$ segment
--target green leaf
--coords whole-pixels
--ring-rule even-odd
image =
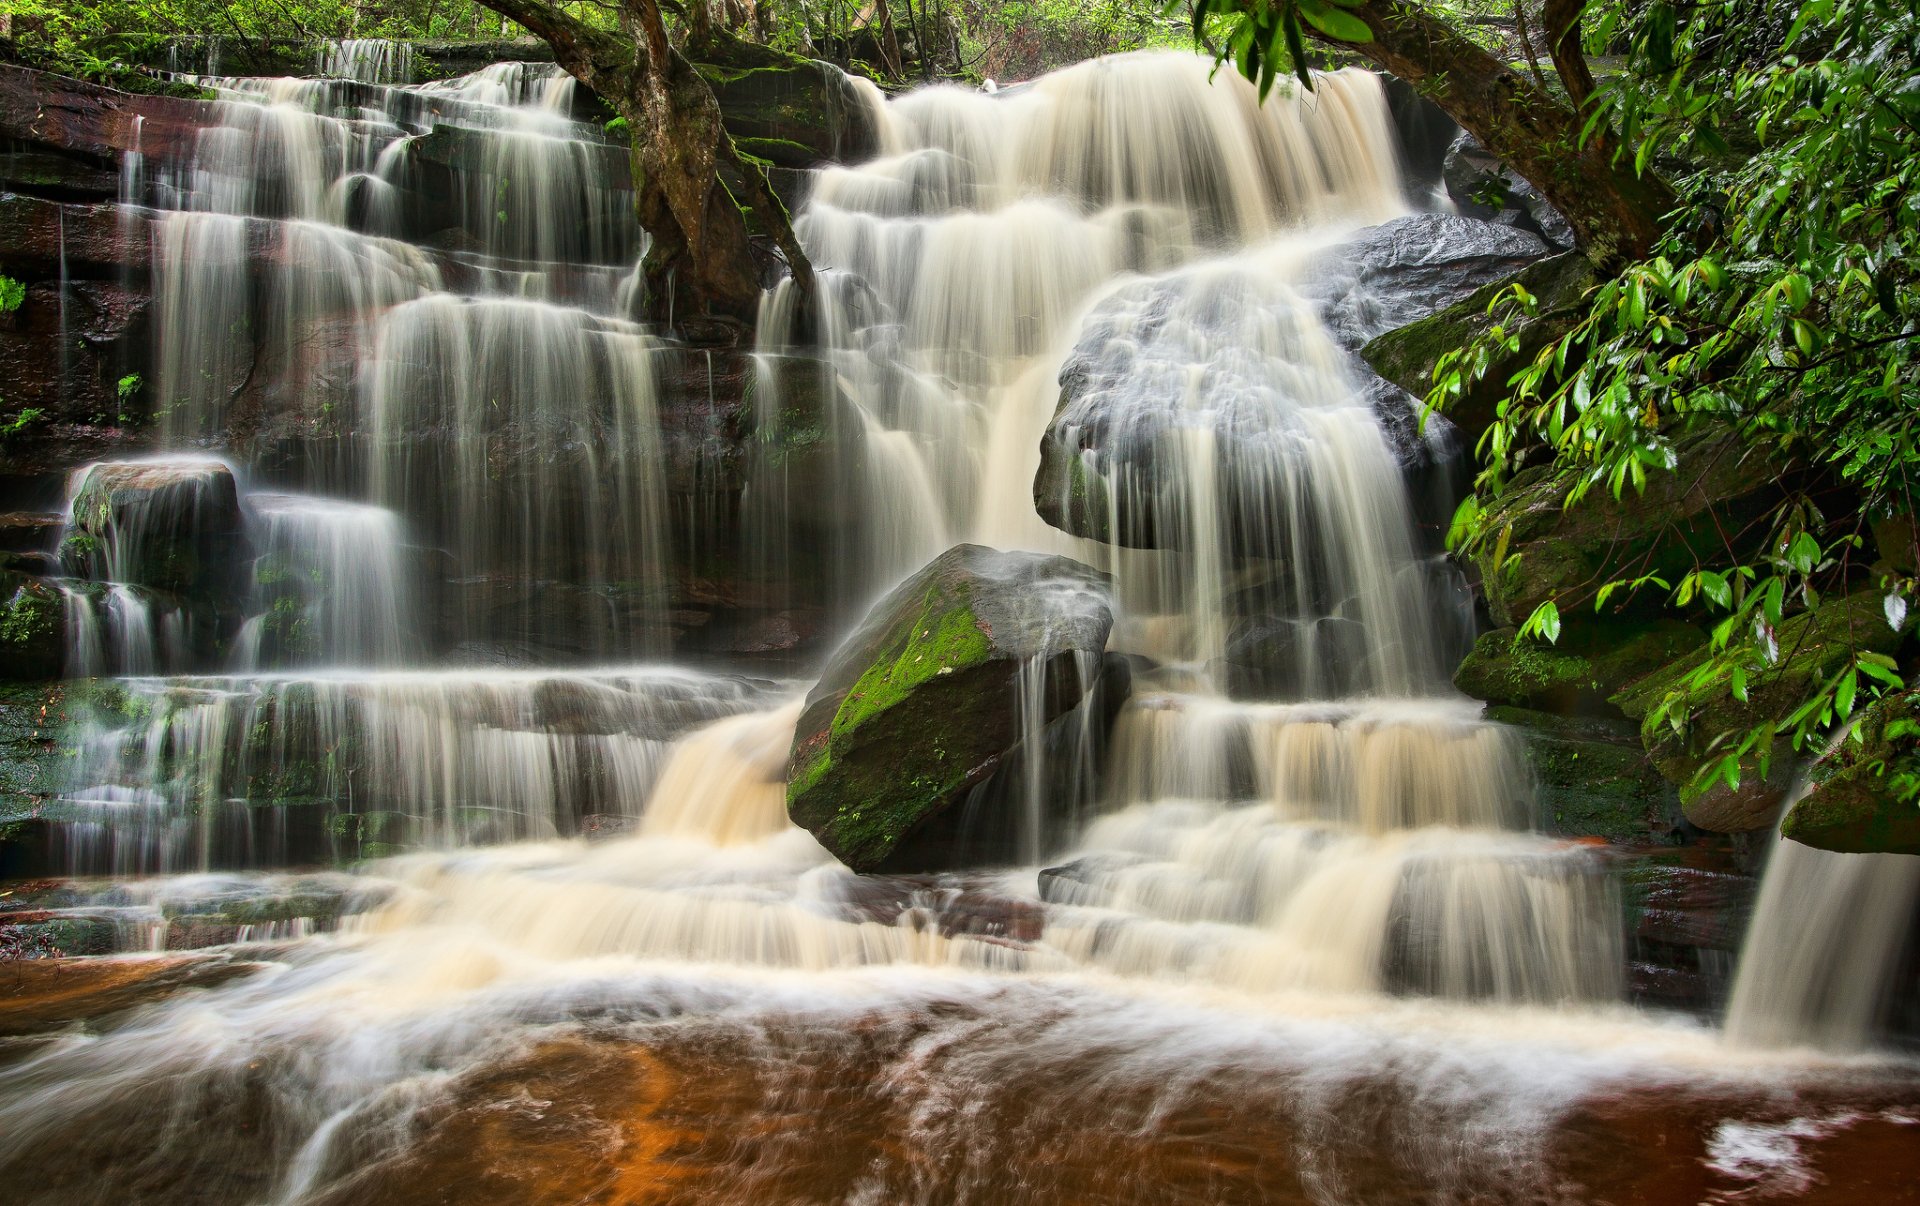
[[[1368,43],[1374,40],[1372,31],[1361,19],[1350,14],[1329,6],[1320,0],[1299,0],[1298,12],[1302,18],[1328,37],[1351,43]]]
[[[1556,603],[1549,599],[1538,606],[1521,627],[1520,636],[1538,635],[1550,643],[1557,643],[1561,630],[1561,619]]]

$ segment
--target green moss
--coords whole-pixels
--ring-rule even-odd
[[[983,663],[991,655],[991,643],[967,602],[965,590],[946,595],[935,585],[924,594],[920,610],[896,647],[870,665],[844,696],[830,723],[828,740],[789,783],[789,801],[796,800],[818,786],[832,766],[834,750],[853,740],[858,730],[876,716],[905,701],[916,688],[934,678]],[[941,785],[930,781],[921,787],[937,793]],[[856,818],[860,809],[856,805],[849,814]]]
[[[1858,741],[1846,741],[1827,754],[1815,768],[1813,786],[1797,801],[1782,822],[1782,835],[1805,844],[1843,853],[1897,853],[1920,856],[1920,743],[1920,696],[1910,690],[1878,701],[1858,720]]]

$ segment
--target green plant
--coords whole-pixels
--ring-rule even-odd
[[[1711,627],[1711,656],[1667,691],[1645,723],[1682,733],[1698,720],[1698,701],[1722,690],[1745,703],[1753,680],[1781,665],[1780,626],[1841,593],[1878,588],[1890,627],[1901,630],[1916,587],[1912,571],[1873,563],[1872,523],[1912,514],[1920,487],[1920,385],[1914,357],[1920,290],[1910,251],[1920,240],[1920,95],[1913,92],[1920,14],[1899,0],[1822,0],[1801,4],[1775,45],[1756,43],[1737,3],[1610,12],[1597,36],[1628,38],[1631,68],[1596,95],[1587,130],[1619,129],[1618,153],[1641,165],[1680,149],[1697,155],[1656,253],[1594,289],[1576,323],[1515,370],[1479,447],[1478,493],[1454,519],[1454,547],[1506,555],[1483,500],[1499,496],[1518,468],[1546,460],[1570,480],[1569,507],[1597,486],[1619,499],[1675,466],[1675,441],[1706,426],[1729,428],[1789,466],[1757,540],[1735,538],[1679,576],[1642,575],[1602,585],[1595,606],[1644,592]],[[1744,769],[1764,774],[1777,738],[1800,751],[1852,725],[1865,705],[1906,685],[1898,659],[1861,646],[1747,728],[1707,736],[1712,754],[1693,787],[1739,783]],[[1443,410],[1472,383],[1517,358],[1537,300],[1517,285],[1493,298],[1483,336],[1441,359],[1428,405]],[[1522,626],[1527,636],[1555,640],[1562,616],[1549,599]],[[1726,131],[1751,131],[1753,154],[1728,164]]]

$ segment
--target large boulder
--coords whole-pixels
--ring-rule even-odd
[[[1488,285],[1507,280],[1549,252],[1547,246],[1532,233],[1460,215],[1417,212],[1365,229],[1319,255],[1304,288],[1319,304],[1321,320],[1343,348],[1355,351],[1379,334],[1425,318],[1468,297]]]
[[[1416,402],[1404,389],[1375,375],[1356,353],[1379,333],[1418,320],[1518,271],[1545,253],[1545,245],[1530,234],[1450,214],[1414,214],[1372,227],[1316,255],[1294,288],[1237,265],[1213,266],[1136,283],[1112,293],[1084,320],[1080,339],[1061,368],[1059,407],[1044,439],[1034,492],[1042,518],[1068,532],[1134,547],[1175,547],[1189,537],[1176,520],[1190,509],[1182,491],[1198,439],[1209,444],[1220,461],[1222,503],[1270,495],[1277,458],[1297,457],[1305,426],[1316,426],[1330,410],[1370,411],[1404,471],[1424,471],[1449,450],[1442,423],[1422,432]],[[1230,537],[1242,555],[1272,555],[1261,542],[1275,534],[1267,506],[1250,515],[1229,514]]]
[[[76,471],[68,529],[60,552],[70,573],[96,581],[111,581],[171,592],[189,600],[227,601],[232,598],[242,557],[244,525],[237,484],[227,464],[210,458],[179,458],[95,463]]]
[[[1876,701],[1859,720],[1860,740],[1843,742],[1822,758],[1812,771],[1812,784],[1787,812],[1780,829],[1784,836],[1807,845],[1843,853],[1897,853],[1920,856],[1920,800],[1912,795],[1920,786],[1920,700],[1920,694],[1910,690]]]
[[[1909,616],[1898,631],[1889,625],[1880,590],[1866,589],[1847,596],[1831,596],[1814,609],[1791,617],[1779,624],[1775,637],[1781,656],[1776,664],[1748,677],[1745,699],[1736,697],[1724,677],[1698,687],[1688,682],[1711,652],[1702,649],[1632,683],[1612,698],[1628,717],[1643,721],[1643,736],[1656,766],[1668,779],[1681,787],[1686,818],[1700,828],[1721,832],[1744,832],[1772,827],[1795,777],[1797,756],[1784,733],[1774,739],[1768,752],[1768,773],[1760,774],[1758,750],[1742,761],[1738,787],[1719,781],[1703,790],[1693,791],[1692,782],[1704,766],[1720,758],[1726,740],[1764,721],[1783,716],[1859,651],[1896,655],[1913,634],[1916,621]],[[1683,702],[1684,724],[1650,724],[1647,718],[1670,699]]]
[[[1432,373],[1441,355],[1465,346],[1493,325],[1488,309],[1495,296],[1514,283],[1523,286],[1537,301],[1533,315],[1503,314],[1501,320],[1520,346],[1495,357],[1484,377],[1466,384],[1461,394],[1449,402],[1443,414],[1461,429],[1464,441],[1472,447],[1495,418],[1497,404],[1506,394],[1506,383],[1521,366],[1532,361],[1540,349],[1572,327],[1582,312],[1581,301],[1596,278],[1591,262],[1578,253],[1565,253],[1529,264],[1514,275],[1488,282],[1463,298],[1427,316],[1371,337],[1359,353],[1376,375],[1423,399],[1432,391]]]
[[[1095,681],[1112,620],[1107,577],[1068,558],[961,544],[941,555],[882,599],[834,656],[808,697],[797,727],[788,770],[788,815],[854,870],[931,870],[930,865],[901,866],[895,849],[994,775],[1029,734],[1080,704]]]
[[[1316,319],[1313,302],[1265,274],[1225,264],[1133,283],[1113,292],[1085,318],[1080,339],[1060,369],[1060,403],[1044,438],[1033,494],[1043,519],[1074,534],[1133,547],[1173,548],[1192,542],[1196,522],[1211,523],[1216,512],[1236,552],[1257,557],[1286,552],[1290,535],[1274,517],[1277,482],[1298,478],[1322,451],[1314,433],[1333,422],[1365,427],[1376,422],[1369,401],[1338,376],[1343,353]],[[1216,484],[1211,504],[1196,497],[1196,457],[1214,463]]]

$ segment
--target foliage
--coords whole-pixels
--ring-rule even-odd
[[[1920,232],[1920,90],[1913,81],[1920,17],[1906,0],[1815,0],[1797,5],[1773,46],[1756,41],[1750,4],[1732,0],[1689,7],[1660,3],[1605,12],[1591,36],[1629,46],[1628,68],[1596,94],[1587,125],[1640,166],[1684,154],[1683,200],[1654,254],[1593,291],[1581,321],[1516,372],[1481,444],[1481,496],[1497,495],[1518,467],[1546,459],[1576,482],[1570,504],[1597,486],[1620,500],[1674,465],[1674,440],[1705,424],[1728,425],[1795,466],[1757,541],[1730,532],[1721,553],[1674,581],[1652,576],[1607,584],[1597,602],[1658,591],[1665,606],[1711,622],[1713,657],[1672,689],[1646,722],[1684,732],[1697,717],[1696,701],[1718,689],[1745,701],[1750,682],[1782,661],[1777,632],[1784,619],[1851,588],[1878,583],[1889,624],[1900,628],[1915,590],[1912,570],[1873,569],[1869,527],[1875,520],[1912,515],[1920,479],[1920,412],[1912,351],[1920,305],[1911,253]],[[1799,750],[1851,725],[1866,704],[1904,684],[1898,662],[1861,648],[1804,693],[1748,730],[1704,735],[1713,753],[1694,789],[1764,772],[1777,737]],[[1535,301],[1516,285],[1491,303],[1493,323],[1481,340],[1443,359],[1429,403],[1439,408],[1520,349],[1519,331]],[[1472,501],[1456,521],[1456,544],[1475,548],[1497,539]],[[1552,640],[1561,617],[1550,601],[1528,622],[1528,632]],[[1754,148],[1744,159],[1727,155],[1737,141]]]
[[[1359,7],[1361,0],[1255,0],[1191,0],[1193,36],[1197,42],[1214,44],[1217,62],[1232,59],[1239,72],[1257,84],[1264,100],[1281,71],[1292,71],[1304,87],[1312,89],[1311,62],[1305,48],[1305,26],[1309,25],[1331,39],[1354,43],[1372,42],[1371,28],[1346,9]],[[1209,29],[1217,17],[1219,41],[1209,39]]]

